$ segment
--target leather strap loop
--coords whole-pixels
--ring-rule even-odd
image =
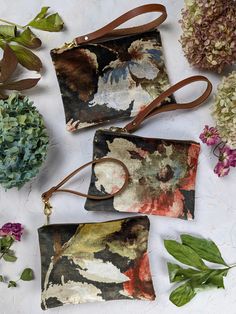
[[[42,198],[44,203],[48,202],[53,193],[64,192],[73,194],[91,199],[98,200],[102,200],[111,198],[116,195],[120,193],[127,187],[129,179],[129,172],[125,164],[121,161],[117,159],[113,158],[100,158],[102,159],[97,159],[93,161],[89,162],[78,168],[72,172],[67,176],[58,184],[42,194]],[[102,196],[91,195],[72,190],[67,189],[63,189],[59,188],[61,187],[73,177],[83,169],[90,165],[101,163],[105,163],[106,162],[113,162],[119,164],[123,169],[125,173],[124,182],[124,183],[120,189],[114,193]]]
[[[97,39],[100,39],[105,37],[108,38],[121,37],[126,35],[130,35],[134,34],[141,33],[154,29],[165,21],[167,17],[167,14],[165,6],[158,4],[146,4],[148,5],[143,5],[129,11],[114,20],[110,23],[106,25],[98,30],[94,32],[75,38],[74,41],[77,45],[91,42]],[[146,24],[134,27],[119,29],[116,30],[116,28],[131,19],[145,13],[149,13],[152,12],[158,12],[162,15],[150,22]]]
[[[144,109],[129,123],[123,128],[126,131],[131,133],[137,129],[144,120],[150,117],[160,113],[180,109],[191,109],[200,105],[209,97],[212,91],[212,85],[210,81],[204,76],[192,76],[181,81],[177,83],[168,89],[155,99]],[[177,103],[162,105],[161,104],[164,100],[178,90],[194,82],[202,82],[200,81],[208,83],[207,84],[206,88],[203,94],[193,101],[185,103]]]

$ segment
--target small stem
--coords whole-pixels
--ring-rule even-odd
[[[23,30],[24,28],[25,27],[18,24],[10,22],[6,20],[0,18],[0,21],[7,24],[15,26]]]
[[[8,251],[14,242],[13,240],[12,240],[8,247],[2,252],[1,253],[3,254],[0,255],[0,259],[4,258],[3,257]]]
[[[233,265],[229,266],[230,269],[236,267],[236,264],[231,264]]]
[[[9,250],[10,246],[8,247],[4,250],[0,256],[0,259],[4,258],[3,257],[7,252]]]
[[[221,142],[219,143],[218,143],[215,147],[213,151],[214,157],[215,155],[218,159],[220,156],[221,155],[217,155],[215,152],[219,147],[221,144],[224,144],[222,148],[226,145],[222,142]]]

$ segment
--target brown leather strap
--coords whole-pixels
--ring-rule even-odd
[[[53,193],[64,192],[70,193],[73,194],[91,199],[100,200],[108,199],[122,192],[126,187],[128,183],[129,177],[129,172],[125,164],[121,161],[117,159],[113,158],[101,158],[87,163],[80,167],[75,170],[67,176],[58,184],[42,194],[42,198],[44,203],[48,202]],[[90,165],[101,163],[105,163],[106,162],[113,162],[119,164],[123,169],[125,173],[124,182],[124,183],[120,189],[114,193],[102,196],[91,195],[72,190],[66,189],[61,189],[60,187],[62,186],[74,176],[78,173],[83,169]]]
[[[105,38],[103,37],[109,38],[120,37],[133,34],[142,33],[154,29],[165,21],[167,17],[167,14],[165,6],[158,4],[146,4],[148,5],[143,5],[129,11],[114,20],[110,23],[96,31],[76,38],[74,40],[76,44],[88,43],[98,39]],[[145,13],[149,13],[152,12],[156,12],[163,13],[159,17],[152,21],[146,24],[134,27],[120,29],[114,30],[119,26],[131,19]]]
[[[190,109],[198,106],[202,104],[210,95],[212,91],[212,85],[210,81],[204,76],[192,76],[181,81],[171,87],[154,100],[144,109],[129,123],[123,128],[126,131],[131,133],[137,129],[144,120],[150,117],[160,113],[180,109]],[[161,104],[164,100],[178,90],[194,82],[202,82],[200,81],[208,83],[207,84],[206,88],[203,94],[193,101],[185,103],[177,103],[162,105]]]

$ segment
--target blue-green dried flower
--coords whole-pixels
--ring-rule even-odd
[[[19,95],[14,94],[5,100],[0,100],[0,183],[4,188],[9,189],[13,187],[17,187],[19,188],[38,174],[39,169],[46,157],[49,140],[46,128],[44,124],[43,118],[27,97],[24,98]]]

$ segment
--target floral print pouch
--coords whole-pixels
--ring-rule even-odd
[[[195,184],[198,159],[200,148],[200,144],[193,141],[152,138],[146,138],[129,134],[139,127],[143,120],[151,116],[162,112],[179,109],[185,109],[192,108],[199,105],[208,98],[212,90],[212,86],[208,79],[202,76],[193,76],[178,83],[165,92],[155,100],[146,108],[130,123],[122,129],[113,127],[109,130],[99,130],[95,133],[94,142],[94,161],[98,158],[115,158],[123,162],[126,166],[129,172],[129,182],[127,187],[120,193],[111,198],[104,200],[95,200],[87,199],[85,206],[86,210],[97,211],[113,211],[152,214],[185,219],[194,219],[194,206]],[[123,175],[114,163],[108,164],[100,164],[94,165],[89,189],[89,193],[97,196],[116,191],[117,187],[123,179]],[[186,85],[198,81],[203,81],[207,83],[207,87],[204,93],[194,101],[188,103],[160,105],[164,99],[172,93]]]
[[[67,130],[72,132],[76,130],[109,121],[127,118],[135,116],[153,100],[169,87],[169,81],[164,62],[160,32],[154,28],[161,24],[167,17],[165,7],[158,4],[151,4],[139,7],[128,12],[96,32],[76,38],[73,42],[61,48],[52,50],[51,55],[56,71],[65,111]],[[113,30],[118,26],[137,15],[148,12],[160,12],[162,16],[147,24],[133,28]],[[174,102],[174,95],[170,95],[162,103]]]
[[[155,295],[151,275],[147,250],[149,227],[149,219],[144,216],[128,218],[104,222],[92,223],[66,224],[54,224],[44,226],[38,229],[41,257],[42,297],[42,309],[47,309],[67,304],[77,304],[81,303],[124,299],[129,300],[155,300]]]

